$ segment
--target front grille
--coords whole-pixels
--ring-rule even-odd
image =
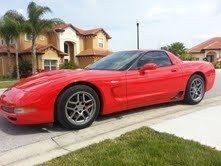
[[[6,106],[1,106],[1,109],[6,112],[10,113],[14,113],[14,108]]]

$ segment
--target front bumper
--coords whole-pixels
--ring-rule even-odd
[[[25,124],[37,124],[39,123],[39,119],[38,121],[36,117],[38,113],[37,109],[35,112],[22,113],[8,112],[7,112],[2,109],[2,107],[0,107],[0,115],[2,116],[10,122],[14,124],[20,125]]]
[[[32,124],[36,124],[49,123],[53,122],[54,118],[53,112],[52,99],[50,102],[46,99],[44,99],[48,97],[46,96],[39,96],[39,93],[35,92],[27,92],[19,90],[18,90],[14,88],[6,91],[1,95],[0,100],[0,115],[2,116],[10,122],[14,124],[21,125]],[[21,108],[25,110],[24,112],[18,112],[14,110],[18,109],[21,109]],[[6,111],[8,110],[4,108],[7,107],[13,108],[12,111]]]
[[[22,122],[15,113],[9,113],[2,110],[2,108],[0,108],[0,115],[6,119],[10,122],[16,124],[24,124]]]

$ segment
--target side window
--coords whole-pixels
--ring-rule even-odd
[[[25,34],[25,40],[28,41],[32,40],[32,35],[28,34]]]
[[[171,61],[166,53],[161,51],[154,51],[152,52],[148,52],[139,59],[136,65],[136,69],[141,67],[145,64],[150,63],[154,63],[159,67],[163,67],[172,65]]]

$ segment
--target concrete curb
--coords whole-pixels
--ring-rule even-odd
[[[221,96],[201,101],[199,105],[192,106],[188,105],[176,104],[169,104],[161,106],[146,108],[141,111],[135,112],[131,114],[126,114],[122,116],[124,117],[109,120],[101,123],[97,122],[90,127],[79,131],[74,131],[42,141],[27,145],[4,152],[0,153],[0,165],[23,165],[21,166],[39,164],[41,163],[76,150],[94,143],[97,143],[105,139],[112,139],[117,137],[129,131],[139,128],[143,126],[150,126],[154,124],[162,122],[162,121],[185,115],[194,112],[199,111],[203,108],[210,107],[216,105],[221,105]]]

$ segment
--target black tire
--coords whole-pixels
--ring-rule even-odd
[[[193,75],[192,75],[188,81],[186,88],[184,99],[184,101],[187,105],[188,104],[194,105],[200,103],[203,98],[204,98],[205,90],[205,81],[202,76],[198,75],[199,74],[195,74]],[[202,94],[198,100],[194,100],[192,96],[191,95],[191,85],[195,79],[196,80],[202,81]]]
[[[100,100],[98,95],[94,89],[88,86],[84,85],[76,85],[67,89],[58,97],[56,105],[55,116],[56,120],[64,127],[70,129],[82,129],[87,127],[91,125],[97,117],[100,111]],[[94,112],[90,117],[88,121],[84,123],[80,124],[75,124],[74,125],[75,121],[72,122],[73,119],[68,118],[67,107],[68,101],[70,101],[72,96],[78,92],[81,93],[85,93],[92,97],[94,106],[93,112]],[[78,115],[80,115],[80,110],[82,110],[78,108],[78,111],[73,111]],[[74,108],[78,107],[77,106],[77,104],[72,107]],[[81,114],[84,114],[85,111],[81,111],[82,113]],[[80,97],[78,95],[78,102]],[[83,102],[83,101],[81,103],[85,104]]]

